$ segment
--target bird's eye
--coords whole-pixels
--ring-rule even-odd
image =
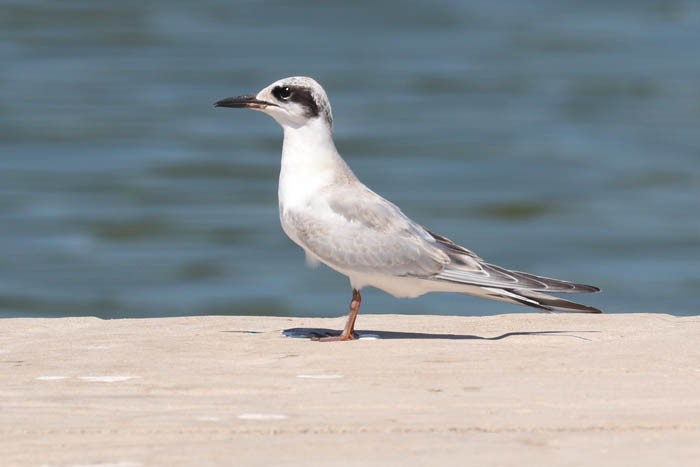
[[[291,96],[292,93],[290,88],[285,86],[283,87],[279,86],[275,88],[274,87],[273,94],[277,99],[282,100],[288,100]]]

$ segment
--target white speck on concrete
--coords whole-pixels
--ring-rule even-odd
[[[64,464],[63,467],[141,467],[144,465],[140,462],[128,461],[118,461],[120,462],[98,463],[74,464]],[[41,467],[58,467],[57,465],[53,464],[42,464]]]
[[[238,415],[238,418],[242,420],[258,420],[262,421],[269,420],[283,420],[289,418],[283,414],[261,413],[246,413]]]
[[[377,340],[381,338],[378,334],[362,333],[358,333],[358,340]]]
[[[90,382],[107,382],[107,383],[128,381],[129,380],[142,378],[139,376],[80,376],[79,379]]]
[[[322,379],[326,380],[331,379],[338,379],[343,378],[343,375],[339,374],[299,374],[298,373],[297,378],[310,379]]]

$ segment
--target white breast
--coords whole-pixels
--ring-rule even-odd
[[[290,215],[298,211],[303,212],[309,209],[311,202],[315,197],[319,190],[328,185],[332,180],[332,175],[326,174],[315,175],[304,169],[289,169],[285,170],[284,166],[280,174],[278,192],[279,210],[280,222],[285,233],[297,244],[303,247],[298,238],[295,231],[295,227],[290,221]]]
[[[284,127],[285,131],[278,191],[280,218],[282,226],[286,234],[296,243],[303,247],[295,236],[294,227],[288,220],[289,213],[297,211],[304,212],[310,209],[311,202],[317,198],[320,191],[340,178],[352,175],[338,153],[333,142],[330,130],[325,123],[319,120],[313,123],[299,128]]]
[[[287,209],[299,209],[308,206],[310,202],[319,191],[330,184],[334,178],[334,174],[330,171],[308,166],[295,166],[291,164],[283,164],[279,179],[278,195],[279,199],[280,210]]]

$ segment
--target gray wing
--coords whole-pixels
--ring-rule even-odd
[[[398,207],[361,185],[335,186],[331,189],[323,190],[307,209],[283,213],[288,224],[293,226],[294,234],[302,246],[326,264],[347,270],[398,276],[410,276],[431,277],[443,270],[450,259],[428,232],[405,216]]]
[[[524,272],[510,270],[486,262],[470,251],[447,238],[429,231],[430,235],[434,237],[438,243],[447,253],[451,260],[441,272],[433,278],[453,282],[476,285],[514,289],[521,289],[562,293],[575,293],[598,292],[598,288],[593,286],[540,276]],[[460,264],[463,257],[473,258],[479,262],[480,269],[475,271],[470,268],[463,268]]]
[[[342,269],[396,276],[409,276],[432,280],[440,280],[471,285],[563,292],[575,292],[594,291],[591,287],[509,270],[485,262],[474,253],[444,237],[429,231],[405,216],[398,207],[362,185],[350,185],[341,188],[336,185],[316,198],[308,210],[285,213],[288,223],[294,226],[295,235],[305,248],[325,263]]]

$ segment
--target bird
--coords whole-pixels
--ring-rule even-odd
[[[255,94],[224,98],[215,102],[214,107],[253,109],[271,116],[284,129],[278,190],[279,215],[282,228],[288,237],[304,250],[309,265],[324,264],[349,278],[352,292],[346,325],[340,334],[313,339],[323,341],[345,341],[358,338],[354,328],[362,300],[360,290],[370,285],[397,297],[417,297],[429,292],[454,292],[532,307],[548,312],[602,313],[600,309],[555,297],[548,293],[587,293],[600,291],[598,287],[511,270],[489,263],[470,250],[412,220],[398,207],[363,184],[340,155],[333,140],[333,119],[330,102],[324,89],[313,77],[293,76],[276,81]]]

